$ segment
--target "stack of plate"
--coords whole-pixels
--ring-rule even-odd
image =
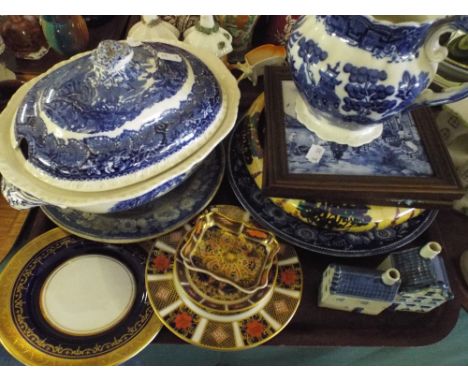
[[[112,213],[134,209],[162,196],[189,179],[232,128],[235,122],[240,95],[235,79],[217,57],[178,42],[168,41],[134,43],[102,41],[96,50],[78,55],[56,65],[47,72],[21,87],[13,97],[0,117],[0,170],[5,180],[2,187],[4,195],[13,207],[24,208],[40,205],[50,205],[93,214]]]
[[[264,107],[264,98],[263,93],[255,100],[231,137],[228,155],[228,166],[231,185],[240,202],[257,220],[270,229],[280,238],[290,243],[311,251],[329,255],[344,256],[366,256],[386,253],[410,242],[427,229],[435,218],[437,212],[433,210],[424,212],[414,208],[384,207],[380,206],[321,203],[303,200],[280,198],[270,198],[263,195],[261,189],[263,170],[263,149],[260,141],[261,117]]]
[[[259,345],[269,340],[283,329],[293,316],[299,304],[302,292],[302,272],[299,261],[293,247],[278,243],[272,234],[255,226],[242,209],[232,206],[215,206],[196,220],[194,227],[189,225],[160,238],[156,241],[147,263],[146,280],[150,301],[156,314],[167,328],[183,340],[198,346],[221,350],[240,350]]]

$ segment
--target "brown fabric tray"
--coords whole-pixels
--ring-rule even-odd
[[[378,316],[368,316],[320,308],[317,307],[317,295],[322,272],[330,262],[336,262],[366,266],[375,266],[386,256],[381,256],[359,259],[341,259],[329,257],[298,249],[304,275],[304,290],[301,304],[297,313],[285,330],[267,344],[272,345],[305,346],[420,346],[437,342],[449,334],[457,322],[461,303],[468,308],[468,288],[464,285],[458,267],[458,259],[463,250],[468,248],[468,218],[450,210],[445,210],[440,212],[434,224],[414,242],[406,246],[408,248],[433,240],[439,241],[444,248],[443,255],[446,260],[447,269],[455,299],[426,314],[395,312],[385,312]],[[37,208],[31,211],[13,248],[12,253],[35,237],[56,226]],[[232,204],[239,205],[225,176],[222,184],[212,204]],[[240,86],[242,91],[240,110],[246,110],[262,88],[261,83],[257,89],[252,88],[245,80]],[[183,343],[167,330],[163,330],[156,338],[156,342],[171,343]]]
[[[271,345],[306,346],[419,346],[434,343],[446,337],[454,327],[458,318],[461,300],[466,292],[460,291],[460,280],[455,271],[453,259],[458,247],[453,240],[448,240],[447,230],[451,231],[451,238],[462,236],[463,224],[455,224],[458,217],[453,211],[441,211],[433,225],[414,242],[405,247],[410,247],[432,240],[439,241],[445,249],[443,252],[455,299],[426,314],[398,312],[385,312],[378,316],[369,316],[320,308],[317,305],[317,295],[322,273],[328,264],[335,262],[371,267],[377,265],[386,256],[346,259],[334,258],[298,249],[304,275],[304,289],[301,304],[296,314],[286,329],[267,344]],[[13,249],[16,250],[35,237],[55,226],[38,208],[31,212]],[[237,204],[226,177],[212,204]],[[163,330],[154,341],[166,343],[183,343],[167,330]],[[468,219],[463,220],[465,232],[468,232]],[[464,237],[464,243],[468,243],[468,237]]]

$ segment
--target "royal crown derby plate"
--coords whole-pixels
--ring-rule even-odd
[[[268,275],[273,264],[279,245],[273,234],[253,226],[243,220],[232,219],[231,217],[216,211],[210,211],[199,216],[185,243],[180,250],[180,256],[187,268],[193,271],[204,273],[224,283],[229,284],[240,291],[249,294],[265,288],[268,283]]]
[[[56,224],[66,230],[78,236],[99,242],[126,243],[144,241],[164,234],[181,226],[198,214],[210,203],[217,191],[223,178],[225,165],[225,154],[221,144],[215,150],[195,171],[186,181],[168,193],[144,205],[128,211],[108,214],[93,214],[70,209],[63,209],[52,206],[45,206],[41,207],[44,213]]]
[[[296,253],[292,246],[282,244],[282,249],[278,254],[278,271],[274,285],[261,300],[250,309],[240,313],[226,314],[214,313],[195,304],[184,291],[174,266],[176,260],[177,248],[176,242],[182,239],[185,231],[177,231],[161,237],[156,240],[147,262],[146,275],[146,283],[149,297],[155,312],[167,328],[177,336],[188,343],[205,348],[228,351],[243,350],[263,344],[272,338],[285,328],[294,315],[299,305],[303,289],[302,276],[302,269]]]
[[[347,232],[363,232],[376,229],[380,230],[400,224],[422,213],[422,209],[371,205],[359,205],[346,203],[336,204],[338,203],[316,202],[308,200],[276,197],[271,197],[270,200],[289,214],[307,223],[322,229]],[[261,121],[265,105],[264,93],[262,93],[252,104],[239,126],[242,143],[241,147],[244,160],[248,170],[258,187],[262,189],[264,163],[263,146],[260,138],[263,125]],[[298,149],[303,150],[305,146],[297,144]],[[308,129],[302,128],[309,134]]]
[[[2,291],[0,295],[0,340],[8,352],[22,363],[32,365],[110,365],[122,363],[136,354],[152,341],[163,325],[154,314],[147,297],[144,279],[144,269],[147,257],[147,250],[137,245],[120,246],[93,242],[72,236],[57,227],[34,239],[19,250],[6,266],[0,276]]]
[[[5,109],[0,115],[0,125],[4,128],[0,129],[0,171],[5,179],[18,190],[15,197],[16,204],[20,204],[21,199],[25,199],[21,207],[28,207],[27,199],[33,199],[34,203],[29,206],[35,206],[41,204],[58,206],[64,208],[71,208],[87,212],[102,213],[107,212],[114,204],[141,196],[168,181],[188,172],[205,158],[221,142],[231,129],[237,115],[237,105],[239,97],[239,91],[236,83],[229,85],[230,80],[228,75],[221,83],[227,82],[222,87],[229,101],[224,122],[212,135],[205,140],[203,146],[198,149],[181,161],[172,163],[170,168],[146,180],[128,186],[124,184],[111,192],[102,191],[99,187],[97,191],[82,192],[82,188],[78,185],[71,190],[66,189],[49,184],[44,176],[34,177],[26,168],[26,163],[20,147],[13,148],[10,142],[11,131],[8,127],[12,125],[17,110],[27,92],[38,79],[33,79],[21,87],[13,96]],[[210,59],[220,61],[215,56]],[[102,205],[106,206],[103,210]]]
[[[189,298],[196,304],[205,310],[223,314],[230,314],[247,310],[258,304],[273,286],[277,276],[278,267],[275,255],[273,264],[268,273],[268,281],[266,286],[253,293],[247,294],[229,284],[218,280],[203,272],[193,271],[186,267],[181,255],[181,251],[190,235],[191,230],[191,226],[187,225],[176,234],[170,235],[171,246],[178,246],[177,252],[179,255],[174,265],[177,276],[184,291]],[[260,228],[250,218],[246,211],[236,206],[228,205],[217,205],[209,207],[208,211],[217,213],[235,220],[247,220],[250,225],[256,228]]]
[[[22,146],[26,169],[33,175],[41,177],[49,184],[69,190],[100,191],[115,189],[140,182],[163,172],[200,150],[212,136],[220,130],[227,134],[234,125],[239,101],[239,92],[235,79],[222,62],[198,49],[176,41],[140,42],[135,43],[105,40],[93,51],[80,54],[55,66],[38,78],[20,103],[12,129],[12,145],[16,150]]]
[[[355,257],[372,256],[387,253],[400,247],[414,240],[426,230],[432,223],[437,215],[437,210],[428,210],[418,216],[399,225],[381,230],[373,230],[365,232],[340,232],[317,228],[290,215],[263,194],[251,176],[242,157],[242,142],[239,128],[229,139],[228,158],[227,162],[229,181],[234,192],[242,206],[249,211],[256,220],[268,229],[275,233],[277,237],[289,243],[310,251],[332,256]]]

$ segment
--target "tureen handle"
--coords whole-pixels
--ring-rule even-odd
[[[448,48],[439,44],[439,40],[442,35],[448,32],[453,32],[460,31],[468,32],[468,16],[451,16],[437,21],[430,29],[425,41],[423,49],[429,60],[436,66],[448,56]],[[436,93],[429,89],[424,90],[416,100],[415,104],[432,106],[455,102],[468,96],[468,83],[464,83],[459,85],[443,89],[440,93]]]
[[[39,199],[21,190],[14,186],[3,178],[2,177],[1,184],[1,190],[3,195],[11,207],[20,210],[27,209],[43,205],[46,205],[46,203]]]

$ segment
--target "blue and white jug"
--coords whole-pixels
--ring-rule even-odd
[[[468,84],[449,89],[441,93],[435,93],[427,89],[436,73],[438,64],[447,56],[448,50],[439,44],[439,39],[444,33],[468,29],[468,16],[456,16],[440,18],[432,16],[303,16],[296,24],[288,42],[288,58],[294,81],[301,95],[297,100],[296,113],[299,120],[323,139],[354,146],[365,144],[380,136],[383,121],[411,107],[419,105],[437,105],[456,101],[468,96]]]

